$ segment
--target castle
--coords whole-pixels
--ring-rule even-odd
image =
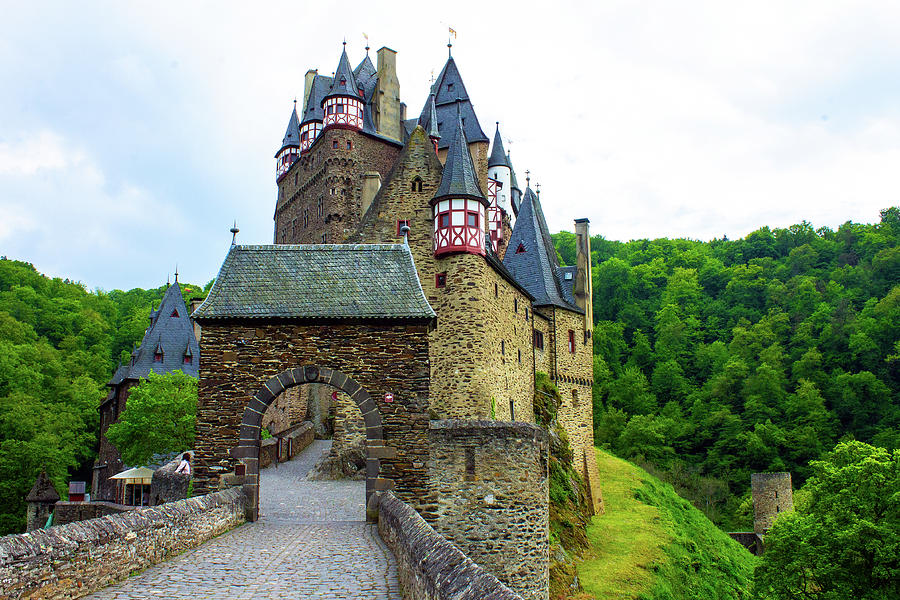
[[[497,126],[492,145],[483,131],[456,63],[451,54],[434,83],[418,117],[406,119],[406,106],[401,102],[395,52],[387,47],[377,51],[377,68],[367,55],[352,69],[345,47],[332,78],[308,70],[299,113],[295,102],[281,146],[276,153],[277,200],[274,213],[274,244],[408,243],[421,287],[437,316],[436,326],[429,334],[430,408],[443,418],[533,422],[534,373],[546,372],[564,397],[558,418],[567,434],[596,511],[602,503],[593,450],[592,401],[592,312],[590,248],[587,218],[575,220],[578,256],[576,266],[560,267],[538,196],[527,179],[523,193]]]

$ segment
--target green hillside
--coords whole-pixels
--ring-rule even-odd
[[[578,567],[578,576],[586,597],[602,600],[624,598],[671,600],[748,598],[756,558],[731,539],[688,502],[676,494],[671,485],[663,483],[635,465],[598,450],[598,463],[607,513],[592,519],[587,533],[592,547]]]

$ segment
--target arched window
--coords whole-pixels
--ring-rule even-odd
[[[416,192],[423,192],[423,183],[420,177],[416,177],[412,180],[411,187],[411,191]]]

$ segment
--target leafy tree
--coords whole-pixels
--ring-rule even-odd
[[[811,463],[814,473],[805,486],[794,511],[778,517],[765,539],[766,550],[755,574],[754,593],[756,597],[774,600],[802,598],[812,600],[883,600],[900,597],[900,451],[890,451],[854,441],[841,443],[822,460]]]
[[[186,450],[192,447],[194,442],[198,393],[197,380],[178,370],[164,374],[151,373],[148,378],[130,390],[125,410],[117,422],[110,426],[106,434],[111,443],[119,449],[125,463],[131,465],[144,465],[153,454]]]

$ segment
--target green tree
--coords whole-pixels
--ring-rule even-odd
[[[130,391],[125,410],[117,422],[108,429],[106,436],[119,450],[125,463],[131,465],[143,465],[153,454],[185,450],[191,448],[194,443],[198,389],[197,380],[179,371],[174,371],[162,375],[153,373]]]
[[[765,539],[766,550],[755,574],[754,593],[756,597],[774,600],[802,598],[812,600],[886,600],[900,597],[900,451],[890,451],[854,441],[840,444],[822,460],[812,462],[814,474],[803,489],[806,500],[798,503],[793,513],[786,513],[777,519]]]

